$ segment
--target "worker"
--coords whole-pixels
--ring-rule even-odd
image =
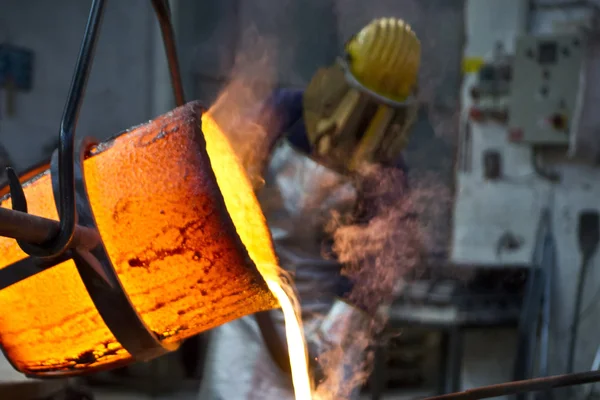
[[[343,275],[341,263],[323,253],[332,240],[326,228],[333,211],[342,213],[366,208],[357,207],[358,198],[367,198],[363,170],[366,164],[403,170],[402,152],[405,147],[417,112],[415,99],[417,76],[420,64],[420,42],[407,24],[396,18],[385,18],[372,21],[345,44],[345,57],[331,66],[318,71],[305,90],[277,90],[264,105],[255,120],[266,131],[266,140],[255,149],[266,154],[263,183],[256,192],[271,231],[280,266],[289,272],[299,297],[309,358],[315,362],[312,369],[316,390],[336,373],[345,374],[328,392],[337,392],[332,398],[355,398],[357,385],[350,382],[352,373],[346,374],[347,366],[361,364],[367,352],[364,341],[354,340],[359,333],[371,334],[370,326],[388,293],[375,293],[365,296],[350,296],[357,284]],[[282,312],[277,310],[242,318],[211,330],[199,398],[203,400],[294,399],[294,394],[286,351],[277,350],[277,343],[285,343]],[[331,345],[343,348],[346,359],[318,374],[321,355],[332,349]],[[330,328],[341,322],[348,323],[340,332]],[[276,329],[268,329],[270,320]]]

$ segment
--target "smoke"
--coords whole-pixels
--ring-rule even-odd
[[[325,375],[317,389],[316,396],[319,400],[347,399],[365,383],[371,372],[374,349],[386,340],[382,333],[388,318],[388,311],[407,281],[423,270],[431,254],[437,253],[446,246],[445,234],[438,229],[451,198],[448,188],[433,174],[419,174],[418,179],[410,182],[410,190],[406,187],[407,177],[399,170],[368,165],[360,173],[362,198],[361,205],[363,209],[358,218],[355,213],[342,214],[334,212],[327,228],[333,239],[333,251],[338,259],[344,266],[342,272],[352,280],[354,285],[348,296],[350,303],[359,305],[371,315],[379,316],[360,326],[349,324],[341,328],[344,332],[343,342],[326,349],[319,357],[319,365]]]
[[[362,171],[362,202],[360,213],[364,215],[366,221],[356,221],[353,214],[341,215],[335,211],[327,228],[333,239],[333,251],[344,267],[343,271],[355,284],[348,298],[352,303],[360,304],[373,315],[379,305],[389,301],[396,283],[407,271],[413,269],[419,262],[422,239],[418,221],[413,211],[413,202],[408,199],[408,194],[404,187],[404,177],[401,171],[370,166]]]
[[[344,341],[338,345],[330,348],[319,355],[319,365],[324,374],[324,378],[319,383],[314,394],[314,400],[343,400],[355,398],[354,394],[360,388],[370,375],[370,369],[373,359],[373,352],[369,350],[373,342],[373,328],[368,326],[346,326],[344,336]]]
[[[230,79],[209,111],[211,115],[226,135],[247,172],[253,185],[257,188],[262,182],[262,172],[267,155],[268,141],[265,130],[257,117],[261,110],[260,106],[268,97],[276,85],[277,72],[275,61],[275,41],[266,39],[258,34],[255,28],[250,28],[244,35],[247,45],[237,53]]]

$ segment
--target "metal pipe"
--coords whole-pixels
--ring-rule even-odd
[[[93,0],[77,62],[74,75],[61,121],[59,137],[58,159],[59,169],[59,195],[57,207],[60,220],[59,224],[60,228],[54,232],[55,236],[44,241],[42,246],[37,246],[26,240],[17,239],[18,244],[22,251],[29,255],[41,258],[54,258],[60,255],[68,249],[74,247],[72,243],[77,225],[77,213],[75,201],[74,152],[75,133],[78,117],[92,64],[96,44],[105,4],[105,0]],[[27,213],[28,209],[26,200],[21,183],[13,170],[9,168],[7,172],[11,194],[13,210]],[[20,234],[24,234],[21,229]]]
[[[513,382],[482,387],[445,395],[430,397],[422,400],[477,400],[528,392],[543,391],[549,390],[554,388],[585,384],[600,381],[600,371],[589,371],[587,372],[553,376]]]
[[[541,329],[540,338],[539,374],[543,377],[548,375],[548,354],[550,335],[551,305],[551,294],[552,278],[555,266],[555,251],[553,238],[550,237],[545,240],[544,253],[545,262],[542,266],[542,270],[545,272],[544,281],[544,287]]]
[[[181,106],[185,104],[185,98],[176,47],[168,0],[152,0],[152,4],[158,19],[169,67],[176,106]]]
[[[22,212],[0,207],[0,236],[8,237],[30,243],[41,244],[53,239],[58,233],[60,229],[60,222]],[[92,229],[76,225],[75,227],[73,240],[70,247],[89,250],[97,246],[100,241],[99,233]]]
[[[93,0],[85,30],[85,34],[78,58],[72,83],[69,92],[60,127],[60,136],[58,152],[59,156],[59,193],[58,206],[61,230],[57,231],[55,239],[57,247],[62,247],[63,242],[65,248],[72,247],[68,245],[72,238],[77,222],[76,206],[75,201],[74,152],[75,134],[79,113],[81,107],[92,65],[105,5],[105,0]]]

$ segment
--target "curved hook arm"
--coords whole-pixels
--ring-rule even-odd
[[[105,0],[93,0],[91,9],[73,79],[61,123],[58,154],[59,154],[59,202],[60,233],[49,246],[48,251],[57,254],[64,252],[69,246],[72,240],[77,222],[75,191],[74,160],[75,132],[79,114],[92,64],[105,4]]]
[[[60,228],[58,234],[48,242],[41,245],[36,245],[19,241],[19,245],[24,252],[32,256],[43,258],[49,258],[59,256],[69,248],[73,240],[77,221],[77,214],[75,200],[74,149],[76,125],[92,63],[105,4],[105,0],[93,0],[73,79],[62,118],[59,137],[59,206]],[[13,209],[27,213],[27,204],[20,182],[14,178],[10,180],[11,196],[13,200]]]
[[[73,79],[62,118],[59,137],[58,162],[59,168],[59,189],[58,210],[60,221],[60,229],[57,235],[46,243],[40,244],[33,244],[20,241],[18,243],[22,250],[29,255],[41,258],[51,258],[59,256],[71,247],[75,233],[77,221],[74,168],[74,158],[75,134],[78,118],[93,60],[100,27],[105,7],[105,0],[93,0],[84,35],[83,41],[78,58]],[[151,0],[160,25],[170,70],[175,99],[178,106],[184,105],[184,95],[169,8],[168,0]],[[9,180],[14,210],[27,212],[27,204],[22,187],[15,175]]]

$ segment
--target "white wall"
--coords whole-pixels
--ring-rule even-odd
[[[464,58],[488,58],[499,41],[507,51],[512,51],[515,37],[526,29],[526,0],[468,0],[465,11],[466,39],[464,53]],[[463,361],[462,390],[511,381],[515,347],[515,332],[510,330],[493,331],[487,330],[472,330],[465,335],[465,356]],[[463,242],[470,243],[470,248],[460,249],[466,254],[476,257],[478,250],[471,247],[494,233],[493,227],[481,224],[476,215],[489,215],[490,211],[501,202],[496,193],[492,193],[488,203],[472,204],[466,205],[470,209],[463,216],[472,216],[473,221],[467,222],[464,228],[470,239]],[[473,128],[471,154],[473,167],[472,174],[478,176],[482,152],[489,147],[496,148],[510,145],[499,139],[498,132],[485,135]],[[493,188],[486,188],[478,179],[469,186],[470,178],[464,178],[459,171],[457,178],[457,196],[465,196],[468,189],[476,193]],[[463,114],[461,120],[467,118],[465,114],[471,104],[469,89],[475,82],[475,75],[466,75],[463,79],[462,94],[461,98]],[[527,171],[523,172],[523,163],[518,162],[523,158],[522,149],[512,149],[517,153],[512,161],[505,159],[504,165],[518,175],[526,175]],[[506,206],[498,210],[499,221],[506,221]],[[455,229],[453,241],[456,249],[458,241],[456,235],[462,232]],[[454,221],[457,225],[463,222],[454,214]],[[506,395],[497,399],[509,399]],[[489,348],[493,342],[493,349]]]
[[[61,118],[90,7],[92,1],[70,0],[27,0],[2,0],[0,8],[0,41],[30,48],[35,52],[35,64],[33,90],[16,94],[16,114],[8,117],[0,100],[0,143],[5,147],[18,170],[23,170],[47,157],[44,147],[52,145],[57,137]],[[157,25],[150,2],[145,0],[108,1],[96,54],[78,124],[77,137],[91,135],[103,140],[127,128],[149,120],[152,116],[167,110],[167,105],[154,102],[155,83],[161,79],[153,69],[154,56],[165,58],[161,47],[157,47]],[[5,95],[0,89],[0,97]]]
[[[563,176],[560,184],[550,184],[532,173],[530,151],[529,147],[507,143],[505,127],[475,126],[473,133],[472,160],[480,164],[483,150],[491,147],[501,152],[508,177],[513,178],[514,191],[510,188],[511,182],[503,182],[497,186],[505,185],[494,196],[486,201],[481,185],[474,184],[479,190],[472,193],[472,201],[490,205],[487,209],[479,211],[487,218],[477,220],[478,225],[489,224],[495,213],[509,223],[535,226],[538,221],[537,213],[531,211],[529,219],[508,209],[504,210],[490,206],[503,201],[517,210],[524,202],[515,197],[516,190],[529,190],[535,193],[538,211],[542,206],[551,206],[553,214],[553,226],[558,248],[557,252],[558,264],[551,297],[552,313],[551,331],[550,374],[565,373],[569,333],[572,320],[577,279],[580,269],[581,257],[579,253],[576,234],[578,213],[586,209],[599,209],[600,169],[580,164],[555,164],[551,166]],[[497,40],[502,40],[508,50],[513,48],[511,43],[518,34],[525,32],[525,0],[470,0],[467,7],[467,40],[466,57],[486,57]],[[515,349],[511,337],[499,338],[495,335],[479,333],[466,339],[473,348],[484,348],[483,344],[488,343],[504,350],[491,357],[487,354],[469,354],[465,359],[464,387],[468,388],[485,384],[498,383],[512,378],[496,366],[503,365],[508,371],[512,366],[512,360]],[[600,258],[597,254],[592,263],[585,287],[583,306],[587,311],[587,318],[581,323],[575,370],[582,371],[589,369],[600,340],[597,336],[597,322],[600,315],[600,308],[594,302],[593,296],[600,288]],[[537,32],[546,33],[565,25],[564,21],[569,19],[569,12],[554,12],[534,15],[532,27]],[[475,170],[470,174],[458,174],[459,187],[467,187],[478,179],[481,171]],[[464,81],[463,94],[463,110],[467,109],[470,104],[468,89],[474,82],[474,77],[467,76]],[[455,213],[455,221],[458,225],[467,220],[458,221]],[[558,396],[562,398],[567,395],[563,393]]]
[[[527,2],[522,0],[506,0],[502,1],[492,0],[468,0],[466,8],[466,32],[467,38],[465,46],[465,57],[486,57],[494,47],[497,42],[501,42],[508,51],[512,51],[516,32],[524,32],[526,21]]]

